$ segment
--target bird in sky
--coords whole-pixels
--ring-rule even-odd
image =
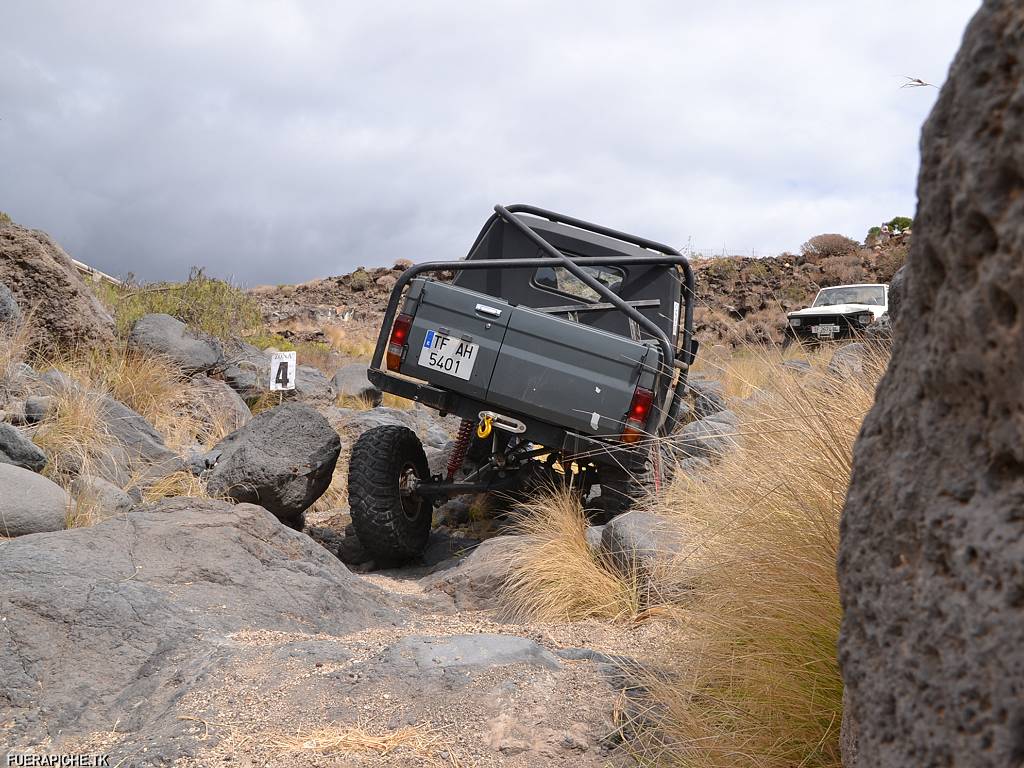
[[[901,88],[914,87],[929,87],[938,88],[938,86],[927,82],[919,78],[914,78],[907,76],[903,76],[907,82],[900,86]]]

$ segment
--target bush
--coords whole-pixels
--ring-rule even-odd
[[[741,448],[694,481],[680,475],[657,500],[656,509],[667,518],[680,518],[695,532],[692,550],[682,553],[674,570],[687,573],[691,592],[680,602],[679,629],[663,633],[669,642],[649,661],[652,672],[641,681],[649,692],[646,713],[657,713],[656,726],[639,729],[640,748],[657,752],[665,764],[727,768],[840,767],[839,729],[842,718],[842,682],[836,653],[841,612],[835,568],[839,519],[849,481],[853,445],[887,358],[881,347],[868,361],[866,375],[845,379],[820,371],[805,379],[780,367],[781,360],[763,358],[769,373],[758,383],[756,404],[740,408]]]
[[[869,229],[864,242],[866,246],[871,247],[875,244],[882,231],[880,226],[874,226]]]
[[[820,234],[811,238],[801,246],[801,254],[808,259],[817,259],[844,256],[854,252],[860,247],[859,243],[843,235],[837,234]]]
[[[864,281],[865,273],[860,255],[854,253],[841,256],[835,256],[822,259],[819,265],[822,272],[820,283],[822,287],[858,283]]]
[[[890,220],[887,224],[891,232],[898,231],[905,231],[911,229],[914,221],[909,217],[903,216],[896,216]]]
[[[10,216],[4,212],[0,210],[0,226],[6,226],[12,224],[13,222]]]
[[[105,287],[97,294],[114,312],[118,333],[126,336],[137,320],[145,314],[162,313],[175,317],[194,329],[202,331],[222,339],[236,338],[245,332],[257,328],[262,322],[262,316],[257,303],[248,293],[226,281],[206,276],[202,268],[194,267],[184,283],[166,282],[120,288]]]
[[[367,290],[372,283],[372,279],[368,273],[363,269],[358,269],[349,276],[349,286],[352,291],[357,292],[361,292]]]

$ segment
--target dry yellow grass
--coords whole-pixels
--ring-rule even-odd
[[[143,498],[145,502],[155,501],[160,499],[172,497],[213,498],[209,495],[203,482],[187,470],[180,470],[153,481],[148,482],[143,489]]]
[[[369,328],[353,328],[338,326],[328,326],[323,329],[333,348],[344,355],[349,357],[367,360],[371,358],[376,344],[379,328],[375,327]]]
[[[692,592],[679,606],[680,624],[666,653],[652,662],[653,673],[643,682],[649,693],[650,713],[639,721],[635,747],[649,760],[662,765],[737,768],[840,767],[839,730],[842,713],[842,686],[836,651],[841,614],[835,570],[839,518],[849,481],[852,447],[886,361],[880,350],[864,375],[845,380],[821,374],[803,378],[780,370],[765,383],[758,403],[741,410],[742,447],[696,481],[682,478],[670,485],[654,505],[666,517],[680,516],[696,534],[693,546],[668,573],[685,573]]]
[[[460,764],[449,747],[444,745],[439,735],[422,726],[408,726],[395,730],[359,725],[341,725],[318,729],[277,740],[273,745],[283,753],[313,753],[323,755],[372,754],[382,758],[391,755],[401,756],[417,765],[436,766],[446,765],[458,768]],[[439,756],[443,751],[445,758]]]
[[[551,490],[519,506],[515,514],[515,532],[522,535],[510,552],[509,573],[502,590],[502,605],[513,620],[568,621],[589,618],[601,618],[615,621],[635,619],[645,607],[646,601],[639,577],[624,578],[590,550],[585,538],[586,520],[578,501],[569,491]]]
[[[33,437],[33,442],[47,454],[48,462],[42,473],[67,489],[79,473],[90,474],[108,458],[115,443],[100,415],[101,395],[74,387],[56,395],[53,410],[45,421],[39,425]]]

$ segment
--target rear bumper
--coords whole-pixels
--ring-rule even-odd
[[[519,413],[509,411],[508,415],[521,420],[527,427],[524,437],[528,440],[553,450],[559,450],[563,455],[572,456],[602,464],[620,466],[632,471],[643,464],[644,457],[638,458],[642,453],[631,445],[603,440],[573,432]],[[449,391],[370,368],[367,373],[368,379],[381,390],[422,404],[446,414],[450,414],[475,421],[482,410],[495,410],[492,405]]]

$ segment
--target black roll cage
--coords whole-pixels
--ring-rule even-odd
[[[472,269],[523,269],[556,264],[564,268],[652,336],[661,349],[663,365],[656,373],[662,404],[667,397],[673,368],[680,371],[669,414],[664,423],[664,432],[671,432],[678,423],[689,367],[695,358],[696,348],[693,335],[694,275],[688,260],[678,250],[657,242],[526,204],[506,206],[496,205],[469,252],[473,251],[492,224],[499,219],[513,226],[549,256],[543,257],[426,262],[414,265],[402,272],[391,292],[370,366],[372,372],[379,373],[382,380],[387,376],[381,366],[402,293],[411,280],[421,274]],[[651,320],[580,267],[587,266],[633,265],[675,265],[682,268],[684,276],[684,307],[682,343],[679,347],[679,360],[666,334]],[[660,254],[652,255],[601,257],[569,257],[543,238],[515,214],[525,214],[618,240]],[[651,409],[648,424],[648,434],[653,434],[658,426],[658,408]]]

